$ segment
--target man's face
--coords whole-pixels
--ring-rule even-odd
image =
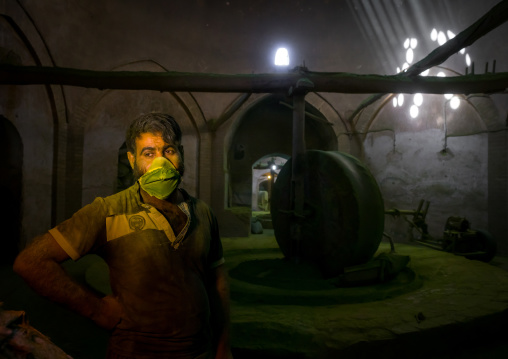
[[[134,154],[130,152],[127,153],[129,161],[134,173],[136,180],[146,172],[156,157],[164,157],[170,161],[171,161],[182,177],[184,172],[183,153],[183,147],[178,143],[169,143],[165,142],[160,133],[143,133],[138,137],[136,139],[136,153]]]

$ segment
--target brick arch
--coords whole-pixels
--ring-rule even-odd
[[[347,143],[340,140],[340,133],[348,131],[344,121],[344,120],[333,106],[323,97],[317,93],[310,93],[305,97],[306,102],[316,108],[319,112],[323,114],[329,124],[337,137],[339,142],[338,146],[338,150],[343,150],[347,152],[349,146]],[[240,124],[245,113],[251,108],[267,97],[272,96],[269,94],[253,94],[234,113],[229,120],[230,124],[224,141],[224,154],[226,154],[231,145],[234,134]]]
[[[476,116],[476,120],[480,122],[484,132],[497,131],[505,126],[495,105],[490,96],[482,94],[476,94],[467,96],[461,95],[461,101],[472,109]],[[363,143],[379,117],[387,108],[390,110],[391,102],[395,94],[389,94],[366,108],[353,120],[355,136],[358,140],[358,156],[363,159]],[[395,142],[396,131],[391,131]]]
[[[244,206],[249,207],[252,198],[251,189],[251,177],[250,170],[253,163],[266,152],[271,153],[280,152],[291,156],[292,118],[292,111],[288,102],[279,95],[272,94],[259,96],[243,106],[232,118],[224,143],[224,150],[223,157],[225,172],[226,203],[227,207]],[[340,121],[337,113],[331,110],[329,104],[316,94],[310,94],[306,97],[307,111],[313,111],[312,115],[321,118],[321,120],[307,116],[306,125],[307,137],[307,147],[324,150],[338,150],[337,134],[331,124]],[[255,112],[262,112],[264,107],[268,112],[264,115],[260,115],[260,126],[264,124],[263,130],[268,136],[264,139],[259,139],[260,145],[254,146],[256,141],[251,139],[246,150],[250,152],[245,159],[235,156],[241,149],[241,144],[235,143],[238,139],[241,128],[247,120],[253,124],[252,117]],[[274,135],[280,140],[276,141],[268,138],[270,128],[274,128]],[[285,118],[284,123],[271,121],[281,117]],[[321,111],[327,111],[329,117],[325,117]],[[268,115],[275,116],[270,120],[266,119]],[[257,132],[257,136],[263,135]],[[245,174],[248,168],[249,174]],[[317,140],[318,136],[322,140]]]
[[[75,166],[69,171],[69,177],[74,179],[73,200],[68,202],[67,212],[71,214],[97,195],[103,196],[113,193],[116,187],[113,180],[95,178],[90,169],[95,165],[89,162],[95,155],[94,146],[86,145],[95,142],[107,148],[109,167],[105,168],[109,176],[117,173],[115,168],[118,164],[118,153],[125,139],[125,131],[129,123],[136,117],[143,113],[154,112],[166,112],[176,117],[182,129],[187,171],[185,176],[183,185],[192,194],[199,193],[199,175],[198,168],[200,153],[200,143],[201,133],[206,130],[206,122],[202,110],[191,93],[183,92],[127,91],[112,90],[102,91],[94,89],[88,89],[80,104],[72,116],[69,126],[69,136],[73,138],[68,151]],[[159,64],[150,60],[142,60],[115,67],[111,70],[126,71],[167,71]],[[111,143],[106,144],[101,139],[101,134],[95,132],[99,129],[111,137]]]
[[[65,196],[64,186],[65,182],[62,173],[66,165],[65,156],[65,136],[67,121],[67,105],[62,86],[52,85],[45,85],[40,87],[16,87],[10,90],[11,94],[17,98],[16,103],[7,105],[4,112],[18,130],[25,144],[24,156],[31,156],[35,153],[42,153],[49,158],[40,158],[40,162],[45,164],[45,168],[33,169],[37,174],[31,173],[32,168],[26,168],[23,179],[23,190],[26,198],[32,198],[34,202],[44,203],[45,208],[33,208],[32,202],[22,202],[23,222],[27,224],[23,226],[21,242],[23,246],[32,238],[63,219]],[[8,60],[20,61],[21,65],[55,66],[52,56],[43,36],[21,3],[16,1],[0,2],[0,22],[2,22],[2,38],[0,46],[7,47]],[[36,105],[32,101],[29,106],[25,102],[30,97],[35,97],[40,100]],[[43,183],[47,191],[34,190]],[[37,133],[37,141],[33,141],[33,132]],[[50,140],[42,144],[40,143],[42,138]],[[9,116],[15,112],[18,116]],[[46,124],[38,129],[42,123]]]

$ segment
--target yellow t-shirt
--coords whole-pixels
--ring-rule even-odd
[[[111,287],[114,295],[118,296],[126,314],[111,337],[118,342],[119,350],[125,349],[127,354],[135,354],[134,350],[139,350],[146,354],[152,348],[157,352],[176,353],[200,350],[209,345],[209,306],[206,285],[207,272],[224,262],[217,222],[209,207],[203,202],[192,197],[182,190],[185,200],[179,207],[187,216],[187,222],[183,230],[175,236],[169,222],[157,209],[143,202],[139,192],[139,185],[135,184],[126,190],[105,198],[98,198],[49,232],[74,261],[87,253],[95,253],[103,257],[109,266]]]

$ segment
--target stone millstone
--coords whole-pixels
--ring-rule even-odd
[[[280,172],[272,192],[271,211],[274,231],[278,245],[285,256],[289,258],[296,256],[300,259],[312,262],[318,266],[325,277],[340,275],[345,267],[361,264],[370,260],[376,251],[382,238],[384,226],[384,204],[378,185],[371,173],[359,160],[347,154],[339,152],[310,150],[305,152],[304,192],[305,190],[304,219],[296,217],[291,211],[290,204],[292,161],[288,160]],[[298,220],[301,225],[301,235],[297,245],[291,229]]]

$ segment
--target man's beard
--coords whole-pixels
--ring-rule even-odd
[[[146,173],[146,171],[138,166],[137,161],[135,161],[135,166],[134,164],[133,172],[134,180],[137,181],[138,181],[139,178]],[[182,177],[183,177],[185,168],[183,161],[184,160],[180,160],[179,168],[177,170]]]
[[[133,174],[135,182],[136,181],[138,181],[140,177],[144,174],[143,170],[139,168],[139,167],[136,162],[133,169]]]

